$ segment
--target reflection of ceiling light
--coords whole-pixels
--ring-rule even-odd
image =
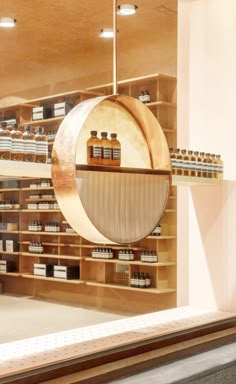
[[[101,32],[99,36],[103,38],[112,38],[114,37],[114,33],[112,28],[104,28],[100,30],[102,31]]]
[[[138,7],[135,5],[127,4],[123,4],[118,6],[118,12],[117,10],[118,15],[126,16],[130,15],[135,14]]]
[[[0,20],[0,27],[6,28],[10,28],[15,26],[16,20],[12,18],[8,17],[1,17]]]

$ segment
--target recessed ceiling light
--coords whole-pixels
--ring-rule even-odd
[[[1,17],[0,20],[0,27],[6,28],[10,28],[15,26],[16,21],[17,20],[9,17]]]
[[[105,38],[112,38],[114,37],[114,33],[112,28],[103,28],[102,30],[101,28],[101,33],[99,35],[100,37]]]
[[[119,15],[126,16],[130,15],[135,14],[138,7],[136,5],[126,4],[121,4],[123,5],[118,5],[118,9],[117,14]]]

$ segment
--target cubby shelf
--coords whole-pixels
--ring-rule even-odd
[[[55,232],[39,231],[41,232],[37,231],[21,231],[22,234],[38,235],[47,236],[71,236],[69,237],[73,236],[77,237],[80,236],[76,233],[59,232]]]
[[[23,124],[20,125],[22,126],[26,124],[29,124],[33,126],[42,126],[50,125],[54,123],[59,123],[63,121],[64,117],[55,117],[51,118],[38,120],[32,120],[28,121]]]

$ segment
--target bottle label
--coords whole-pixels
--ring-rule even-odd
[[[0,151],[11,151],[12,145],[12,141],[11,137],[8,137],[0,136]]]
[[[36,141],[36,154],[47,154],[48,152],[48,146],[47,141]]]
[[[99,146],[93,145],[95,146],[90,146],[90,158],[101,158],[101,147]]]
[[[36,151],[36,144],[35,140],[32,140],[28,139],[23,141],[24,143],[24,152],[29,153],[35,153]]]
[[[111,159],[111,153],[112,155],[111,148],[112,147],[104,147],[106,146],[102,147],[102,158],[105,159]]]
[[[113,147],[112,150],[112,156],[113,160],[120,160],[121,156],[121,149],[118,147]]]
[[[12,152],[16,152],[19,153],[17,152],[23,153],[23,140],[21,139],[12,139]]]

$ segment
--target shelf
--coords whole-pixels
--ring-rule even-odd
[[[37,174],[37,178],[51,178],[51,165],[49,164],[45,164],[28,162],[18,161],[4,160],[0,160],[0,175],[5,176],[12,177],[10,176],[23,177],[35,177],[36,173]]]
[[[69,280],[56,278],[52,277],[48,277],[38,276],[32,274],[28,274],[22,273],[24,274],[20,274],[21,277],[35,279],[40,280],[44,280],[54,282],[70,283],[73,284],[84,284],[84,281],[77,279],[79,280]]]
[[[167,107],[176,108],[176,103],[164,101],[156,101],[154,102],[146,103],[145,105],[150,108],[157,106],[156,107],[162,106],[160,107]]]
[[[0,188],[0,192],[7,192],[16,191],[20,191],[20,188],[2,188],[1,190]]]
[[[33,210],[29,209],[23,209],[20,211],[25,213],[40,212],[58,212],[56,213],[62,212],[58,209],[37,209]]]
[[[7,276],[5,275],[10,276],[17,277],[21,276],[21,273],[17,272],[0,272],[0,275],[3,275]]]
[[[19,212],[22,210],[18,209],[0,209],[1,214],[3,212],[9,212],[7,213],[12,212]]]
[[[151,235],[146,238],[149,239],[163,240],[176,239],[176,236],[174,235],[158,236],[153,236]]]
[[[86,261],[97,262],[101,262],[117,264],[134,265],[141,265],[157,267],[170,266],[175,266],[176,264],[176,262],[169,262],[151,263],[138,261],[128,261],[116,259],[101,259],[89,257],[85,257],[84,260]]]
[[[171,133],[176,134],[176,130],[175,129],[163,128],[162,129],[164,133]]]
[[[28,198],[24,200],[27,202],[51,202],[51,201],[55,202],[56,200],[56,198]]]
[[[117,83],[118,87],[120,85],[125,85],[130,86],[135,85],[139,83],[145,83],[146,86],[148,82],[152,83],[154,80],[161,79],[169,80],[173,81],[177,80],[173,77],[157,73],[155,74],[153,74],[145,76],[128,79],[119,81]],[[106,83],[108,84],[104,84],[97,86],[87,88],[88,91],[98,91],[102,92],[104,90],[110,87],[111,88],[113,87],[113,83]]]
[[[25,122],[22,124],[19,125],[22,127],[26,124],[28,124],[32,126],[38,125],[39,126],[44,125],[42,126],[48,125],[59,122],[64,121],[62,120],[66,117],[64,116],[58,116],[60,117],[47,118],[49,119],[34,120]]]
[[[13,231],[9,230],[10,231],[6,230],[0,230],[0,233],[7,233],[14,234],[18,234],[21,232],[18,230],[14,230],[16,231],[12,230]]]
[[[48,190],[53,190],[55,189],[51,186],[49,187],[39,187],[33,188],[29,187],[21,188],[22,191],[33,191]]]
[[[103,248],[118,249],[116,250],[122,249],[120,250],[124,249],[141,250],[145,249],[142,247],[137,247],[127,246],[123,246],[108,244],[109,245],[101,244],[90,244],[86,245],[80,244],[70,244],[70,247],[74,247],[85,248],[91,249],[99,247]]]
[[[195,186],[205,186],[216,185],[220,185],[226,182],[225,180],[216,179],[210,178],[197,177],[172,175],[172,185],[175,186],[186,186],[190,187]]]
[[[4,255],[19,255],[22,253],[18,252],[14,252],[0,251],[0,256],[1,254]]]
[[[138,168],[119,167],[95,165],[80,164],[76,164],[76,171],[84,171],[107,172],[118,173],[122,173],[129,174],[127,173],[138,174],[143,174],[162,175],[171,175],[171,171],[170,171],[166,169]]]
[[[168,288],[160,290],[161,289],[149,288],[142,289],[140,288],[136,288],[128,286],[121,285],[108,283],[101,283],[93,281],[85,281],[87,286],[88,285],[100,287],[111,288],[116,289],[120,289],[132,291],[137,291],[141,293],[143,292],[146,293],[163,294],[176,292],[176,289]]]
[[[48,236],[46,235],[52,236],[50,235],[59,236],[75,236],[79,237],[80,236],[76,233],[59,232],[47,232],[43,231],[39,232],[35,231],[21,231],[22,234],[28,234],[32,235],[30,234],[37,235],[43,235]]]
[[[79,256],[60,255],[50,254],[36,254],[32,253],[22,252],[21,255],[27,257],[36,257],[54,259],[60,259],[71,260],[75,260],[77,261],[83,259]]]

